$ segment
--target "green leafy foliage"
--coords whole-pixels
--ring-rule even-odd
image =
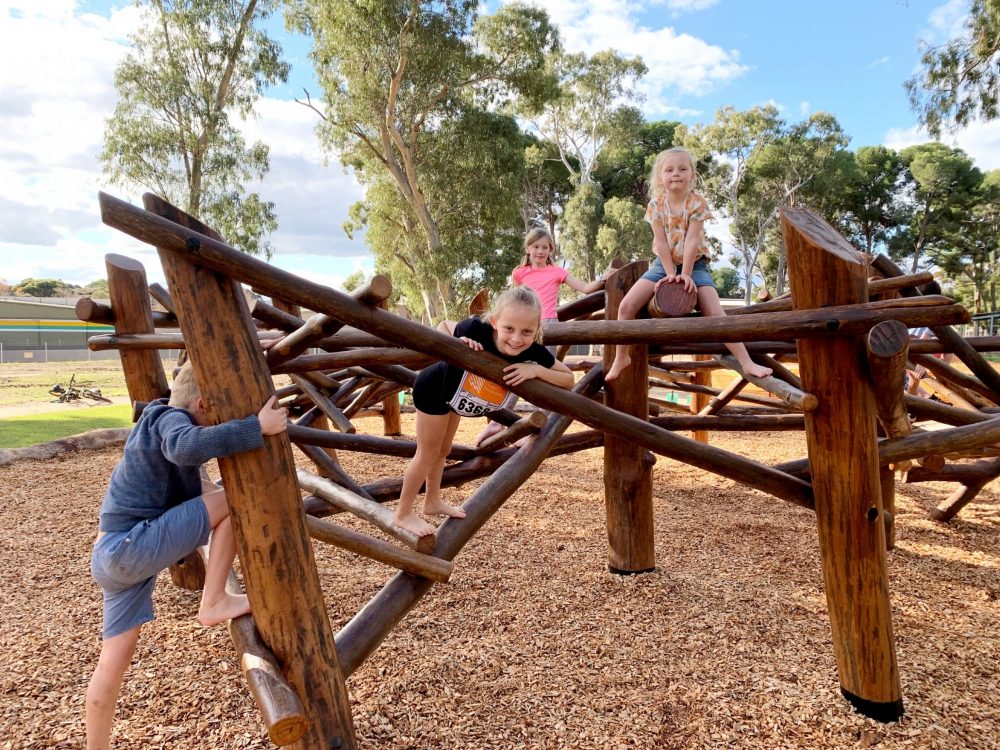
[[[279,6],[278,0],[147,0],[142,29],[131,37],[132,50],[116,68],[115,83],[119,97],[113,116],[106,123],[102,163],[112,182],[126,187],[151,190],[216,229],[231,245],[251,254],[272,254],[267,237],[277,226],[274,204],[246,191],[246,183],[263,178],[269,169],[268,147],[260,141],[248,145],[229,117],[247,117],[264,88],[287,79],[289,67],[281,58],[281,47],[262,30],[262,22]]]
[[[992,120],[997,118],[1000,93],[1000,4],[995,0],[973,0],[962,34],[943,45],[932,48],[923,42],[922,70],[905,83],[912,107],[933,138],[939,137],[943,130],[965,126],[976,119]]]
[[[518,200],[524,177],[524,149],[528,144],[512,119],[497,112],[505,105],[540,106],[553,92],[553,79],[545,70],[545,55],[556,47],[557,32],[541,9],[516,3],[506,4],[492,15],[480,16],[478,3],[467,0],[401,3],[390,0],[332,3],[321,0],[296,0],[290,4],[290,23],[314,37],[313,59],[324,97],[322,104],[307,101],[323,118],[318,130],[322,143],[366,184],[366,199],[352,211],[351,229],[366,227],[366,239],[376,255],[376,268],[389,274],[405,295],[411,309],[433,320],[444,318],[478,285],[493,285],[506,278],[512,263],[510,252],[518,242],[524,224]]]

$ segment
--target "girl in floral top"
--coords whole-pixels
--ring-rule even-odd
[[[621,301],[618,320],[632,320],[648,303],[661,284],[680,283],[688,292],[697,290],[698,306],[704,316],[725,316],[716,287],[708,270],[709,251],[704,232],[704,222],[712,218],[707,202],[700,194],[691,191],[696,176],[694,159],[686,149],[675,147],[662,152],[657,156],[650,177],[650,199],[644,219],[652,225],[654,237],[653,248],[657,258]],[[737,359],[745,374],[762,377],[770,374],[772,369],[753,363],[743,343],[726,343],[727,347]],[[614,362],[604,378],[609,382],[615,380],[631,363],[628,345],[617,345]]]

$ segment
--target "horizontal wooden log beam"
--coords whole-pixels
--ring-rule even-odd
[[[404,348],[376,347],[372,348],[362,348],[324,354],[301,355],[274,368],[271,374],[283,374],[314,370],[329,370],[356,366],[369,367],[373,365],[395,365],[415,369],[421,369],[433,363],[434,357]]]
[[[348,434],[293,425],[288,425],[289,438],[296,444],[308,444],[328,448],[407,458],[411,458],[415,455],[416,445],[415,441],[399,440],[359,434]],[[449,460],[467,460],[477,457],[476,449],[454,444],[448,456]]]
[[[388,508],[372,500],[352,492],[328,480],[298,468],[296,474],[300,487],[332,503],[337,507],[369,522],[391,537],[422,553],[429,553],[434,550],[435,542],[433,536],[418,536],[412,532],[395,526],[393,522],[393,512]]]
[[[816,309],[759,314],[751,316],[670,319],[547,323],[545,329],[545,341],[550,344],[578,344],[591,343],[614,344],[668,344],[672,346],[685,343],[791,340],[812,336],[865,334],[872,326],[885,320],[899,320],[909,327],[945,325],[970,322],[971,317],[965,308],[942,296],[920,298],[921,304],[913,306],[906,304],[914,300],[888,300],[851,305],[841,305]],[[933,300],[931,305],[922,304]]]
[[[306,523],[310,537],[345,550],[391,566],[429,581],[447,582],[454,569],[454,562],[411,550],[397,547],[384,541],[340,526],[314,516],[306,515]],[[428,537],[433,541],[434,536]]]
[[[720,360],[728,368],[736,372],[746,380],[778,398],[785,403],[800,411],[807,412],[815,410],[818,404],[818,400],[815,395],[807,393],[796,387],[774,376],[758,377],[746,374],[733,355],[721,355]]]
[[[83,297],[78,299],[75,305],[75,314],[79,320],[101,325],[115,325],[114,311],[111,306],[96,301],[88,297]],[[151,311],[154,328],[177,328],[179,324],[175,315],[169,312]]]

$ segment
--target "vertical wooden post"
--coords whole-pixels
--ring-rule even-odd
[[[219,462],[253,616],[262,637],[283,668],[285,676],[303,702],[309,721],[308,733],[294,747],[304,750],[354,749],[356,745],[350,706],[336,651],[303,512],[290,443],[286,433],[265,438],[263,449],[223,458]],[[158,249],[167,280],[177,306],[177,314],[212,423],[256,414],[274,392],[240,285],[229,278],[199,266],[165,249]],[[149,193],[143,199],[148,210],[196,229],[202,225]]]
[[[402,434],[401,425],[401,411],[399,398],[399,394],[394,393],[382,401],[383,411],[383,428],[385,436],[397,436]],[[388,310],[388,299],[383,299],[379,301],[378,306],[383,309]]]
[[[115,329],[117,334],[153,333],[155,329],[144,267],[135,259],[109,253],[105,258]],[[159,352],[155,350],[119,350],[121,361],[131,402],[141,401],[147,403],[167,396],[169,388]],[[201,553],[196,551],[169,567],[172,582],[178,587],[191,590],[200,590],[204,585],[205,567]]]
[[[619,574],[632,574],[649,572],[655,569],[653,526],[651,463],[647,459],[647,451],[625,440],[609,434],[605,436],[604,471],[607,528],[609,543],[609,571]],[[605,385],[607,407],[647,420],[648,416],[648,347],[636,344],[631,350],[631,365],[614,381]],[[607,281],[605,319],[616,319],[622,298],[647,269],[647,262],[641,261],[623,267]],[[609,369],[615,353],[615,346],[604,346],[604,369]]]
[[[895,472],[891,467],[880,467],[879,473],[881,497],[886,541],[886,551],[894,550],[895,544]]]
[[[693,414],[698,415],[709,406],[710,396],[704,393],[691,393],[689,411]],[[707,369],[699,369],[694,371],[694,385],[713,386],[713,370]],[[692,439],[705,444],[709,444],[709,432],[705,430],[693,430],[691,434]],[[692,356],[695,361],[706,361],[712,359],[711,355],[696,354]]]
[[[862,713],[881,722],[899,719],[903,709],[890,606],[873,398],[866,372],[866,350],[863,336],[829,336],[798,340],[798,353],[803,389],[819,397],[819,407],[805,415],[807,438],[826,594],[842,694]],[[821,309],[825,306],[867,302],[866,267],[856,251],[831,226],[807,209],[786,209],[781,213],[794,309]]]

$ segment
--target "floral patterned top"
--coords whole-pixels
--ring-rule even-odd
[[[645,215],[645,221],[654,227],[658,224],[663,227],[674,264],[683,263],[683,256],[686,232],[691,221],[705,222],[712,219],[707,201],[699,194],[692,192],[687,195],[680,215],[671,215],[666,194],[655,197],[649,202]],[[695,260],[701,257],[709,258],[709,248],[703,232],[699,250]]]

